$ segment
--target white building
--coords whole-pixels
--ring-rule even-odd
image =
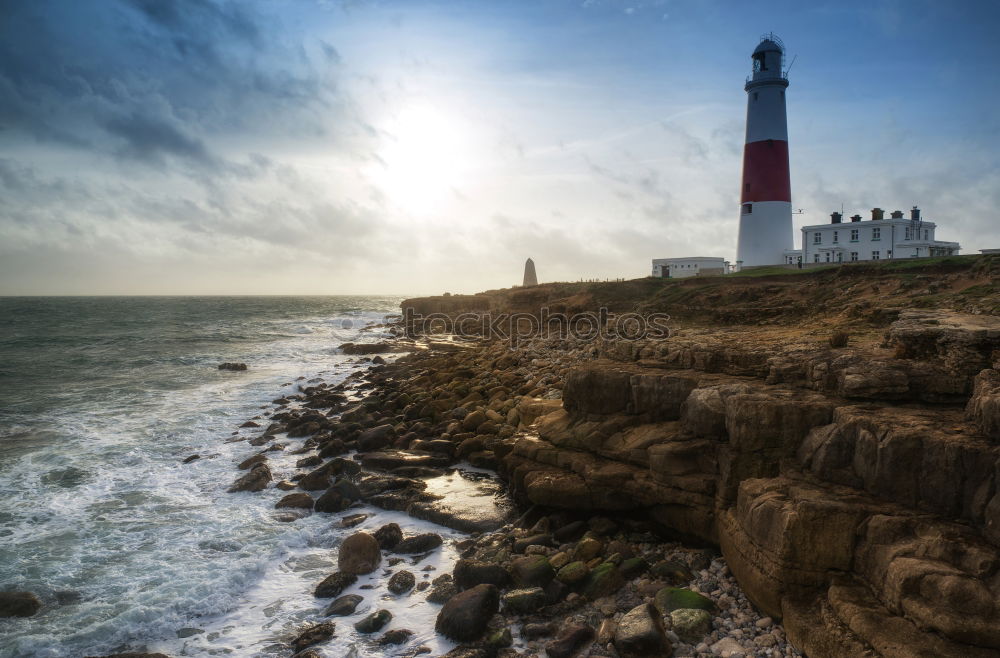
[[[726,273],[728,264],[722,257],[684,257],[678,258],[652,259],[652,276],[666,278],[682,278],[692,276],[722,274]]]
[[[953,255],[959,253],[960,245],[955,242],[939,241],[935,239],[936,224],[921,219],[919,210],[915,205],[911,210],[909,218],[904,218],[901,211],[893,211],[888,219],[881,208],[872,209],[872,219],[864,222],[859,214],[852,216],[849,221],[843,221],[841,213],[836,212],[831,214],[831,223],[802,227],[802,249],[784,251],[785,264],[805,264],[849,262]]]

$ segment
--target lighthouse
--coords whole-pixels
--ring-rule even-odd
[[[747,106],[746,133],[743,164],[737,258],[739,268],[784,263],[784,250],[791,249],[793,241],[785,91],[789,83],[783,68],[784,45],[777,36],[769,34],[762,37],[752,56],[752,75],[746,80]]]

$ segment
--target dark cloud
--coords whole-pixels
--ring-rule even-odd
[[[184,133],[182,129],[163,120],[134,112],[129,115],[110,119],[105,124],[108,132],[121,138],[125,143],[122,153],[128,157],[143,160],[160,162],[164,153],[200,164],[213,164],[214,160],[202,142]]]

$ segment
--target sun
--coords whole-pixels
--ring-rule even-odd
[[[438,210],[455,195],[456,188],[460,184],[465,162],[459,122],[431,105],[410,105],[403,108],[389,123],[383,132],[383,143],[378,153],[380,162],[370,170],[370,176],[392,204],[402,211],[415,215],[426,215]]]

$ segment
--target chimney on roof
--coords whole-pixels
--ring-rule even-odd
[[[882,220],[884,217],[884,210],[880,208],[876,207],[871,210],[872,216],[872,221],[878,220]]]
[[[903,212],[899,210],[898,210],[891,212],[891,218],[894,219],[902,219],[903,217]]]
[[[918,221],[920,220],[920,210],[917,206],[913,206],[910,211],[911,215],[911,220]]]
[[[861,215],[857,214],[852,216],[851,217],[851,221],[854,222],[860,222],[862,218]]]
[[[833,212],[831,215],[831,223],[836,224],[838,224],[842,222],[842,214],[839,212]]]

